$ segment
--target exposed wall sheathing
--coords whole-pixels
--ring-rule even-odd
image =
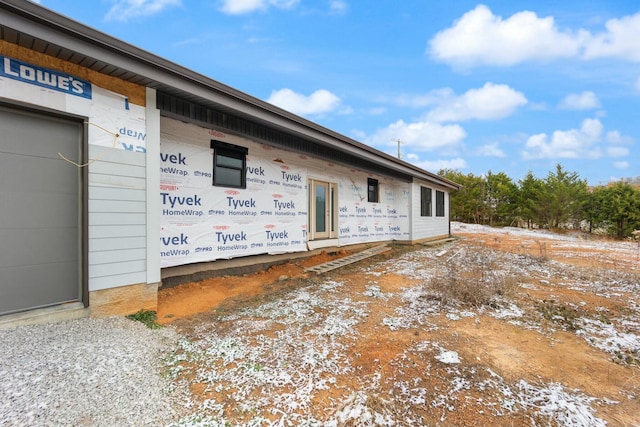
[[[67,73],[79,77],[105,89],[118,93],[127,97],[131,103],[136,105],[145,106],[146,98],[145,86],[141,86],[88,69],[79,65],[64,61],[63,60],[10,43],[0,40],[0,54],[15,58],[39,66],[49,68]]]

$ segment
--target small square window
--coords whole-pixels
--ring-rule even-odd
[[[367,183],[368,189],[367,194],[368,192],[368,202],[378,203],[379,201],[379,185],[378,180],[370,178],[368,178]]]
[[[213,185],[218,186],[240,188],[246,188],[246,156],[248,152],[247,148],[226,143],[221,141],[211,140],[211,147],[214,151],[213,166]]]

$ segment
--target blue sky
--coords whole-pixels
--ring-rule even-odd
[[[559,163],[593,185],[640,175],[640,2],[626,0],[576,1],[487,1],[483,3],[466,1],[438,2],[426,0],[102,0],[89,1],[41,0],[39,4],[90,26],[393,155],[397,154],[400,139],[401,158],[433,172],[445,167],[475,174],[504,172],[516,181],[530,171],[542,179]]]

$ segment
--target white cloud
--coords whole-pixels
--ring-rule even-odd
[[[266,101],[295,114],[304,115],[310,115],[326,113],[334,111],[340,106],[341,100],[335,94],[323,89],[317,90],[308,96],[297,93],[287,88],[273,91]]]
[[[527,140],[525,146],[525,150],[521,153],[525,159],[558,158],[597,158],[602,157],[602,151],[597,144],[602,141],[603,127],[602,123],[597,119],[585,119],[582,123],[580,129],[572,129],[564,131],[560,130],[554,131],[550,139],[545,133],[530,136]]]
[[[298,4],[299,0],[222,0],[222,5],[220,10],[225,13],[235,15],[244,14],[267,9],[270,7],[275,7],[281,9],[290,9]]]
[[[132,18],[152,15],[158,13],[167,8],[174,6],[182,6],[182,0],[117,0],[115,3],[107,13],[105,17],[106,21],[121,21],[125,22]]]
[[[606,133],[606,138],[605,138],[608,143],[615,144],[631,144],[633,141],[633,139],[627,136],[622,135],[619,131],[615,130],[614,131],[610,131]]]
[[[613,147],[608,147],[606,150],[607,155],[610,157],[623,157],[628,155],[629,153],[629,149],[625,147],[615,146]]]
[[[595,35],[589,38],[584,51],[584,58],[588,59],[597,58],[617,58],[636,62],[640,62],[640,43],[637,42],[640,38],[640,11],[634,15],[626,16],[620,19],[612,19],[607,21],[605,25],[607,31]]]
[[[629,166],[629,162],[627,161],[617,161],[619,162],[614,162],[613,165],[616,169],[627,169]]]
[[[221,11],[230,14],[238,14],[249,13],[258,10],[262,10],[267,8],[268,2],[264,0],[224,0],[222,3]]]
[[[495,143],[488,144],[480,147],[476,150],[476,154],[482,156],[486,157],[490,157],[505,158],[506,156],[505,152],[499,147],[497,142],[493,142]]]
[[[530,60],[550,60],[555,58],[570,57],[578,54],[582,39],[587,35],[583,32],[575,33],[561,32],[556,26],[553,17],[539,18],[534,12],[526,11],[519,12],[506,19],[494,15],[487,6],[479,5],[476,8],[466,13],[450,27],[438,33],[429,43],[429,53],[436,60],[454,65],[464,66],[479,65],[489,65],[510,66]]]
[[[592,33],[584,29],[572,30],[562,30],[557,27],[553,16],[538,17],[536,13],[529,11],[518,12],[507,18],[496,16],[486,5],[479,5],[454,22],[452,26],[437,33],[429,42],[428,52],[433,59],[459,67],[468,67],[481,65],[498,66],[510,66],[530,61],[548,61],[560,58],[578,58],[588,60],[605,58],[611,58],[634,62],[640,62],[640,12],[617,19],[610,19],[605,24],[605,30],[598,33]]]
[[[439,122],[454,121],[460,121],[472,119],[485,120],[492,120],[504,118],[510,115],[519,107],[528,103],[526,97],[521,93],[506,85],[487,82],[483,87],[469,90],[462,95],[458,95],[450,88],[441,88],[433,90],[425,94],[415,95],[404,94],[391,99],[393,103],[404,107],[419,108],[430,106],[434,108],[426,114],[426,120]]]
[[[328,3],[330,3],[330,13],[334,14],[341,15],[345,14],[348,8],[348,4],[345,1],[341,0],[332,0]]]
[[[526,140],[525,148],[522,152],[523,159],[537,159],[584,158],[593,159],[605,157],[614,158],[627,157],[630,153],[629,145],[633,143],[633,138],[623,135],[617,130],[604,132],[602,124],[598,118],[593,119],[587,119],[582,122],[580,129],[556,130],[550,137],[544,133],[533,135]],[[482,150],[489,146],[484,146],[477,153],[482,155]]]
[[[520,106],[524,105],[528,102],[526,98],[522,93],[517,91],[506,85],[499,85],[488,82],[482,88],[476,89],[472,89],[459,96],[455,96],[442,100],[439,106],[427,113],[427,119],[435,122],[458,121],[473,119],[484,120],[492,120],[501,119],[509,116]]]
[[[559,108],[563,109],[572,110],[582,110],[598,108],[600,107],[600,102],[595,93],[590,91],[583,91],[585,92],[574,94],[570,94],[565,97],[559,104]]]
[[[371,145],[380,146],[387,146],[396,145],[398,138],[401,142],[403,147],[416,151],[429,151],[448,148],[448,149],[457,148],[461,142],[467,135],[463,128],[458,125],[443,125],[429,121],[421,122],[405,123],[403,119],[391,124],[385,128],[379,130],[374,134],[366,138],[365,142]]]
[[[637,91],[640,91],[640,76],[639,76],[636,81],[635,83],[635,87]]]
[[[468,168],[468,164],[465,160],[461,158],[457,158],[446,160],[442,159],[438,160],[431,160],[419,161],[417,156],[408,156],[407,155],[409,162],[423,169],[436,173],[443,169],[459,170],[463,169]],[[408,158],[412,157],[412,159]]]

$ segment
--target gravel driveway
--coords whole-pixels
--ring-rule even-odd
[[[0,331],[0,426],[162,426],[179,417],[168,400],[166,391],[169,384],[159,373],[159,361],[162,353],[170,349],[178,338],[171,329],[151,330],[140,323],[123,318],[114,317],[103,319],[83,319],[54,324],[19,327]]]

